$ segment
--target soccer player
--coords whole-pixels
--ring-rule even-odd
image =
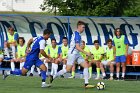
[[[120,28],[116,28],[114,31],[115,35],[113,39],[114,44],[115,48],[114,49],[115,55],[116,69],[116,80],[119,80],[120,66],[121,64],[122,66],[122,74],[121,78],[123,81],[125,77],[126,65],[126,57],[128,53],[128,40],[125,35],[122,35],[122,32]]]
[[[91,54],[81,49],[80,44],[81,46],[81,35],[80,35],[85,29],[85,23],[82,21],[78,21],[77,26],[77,31],[74,32],[71,39],[69,51],[68,49],[68,58],[67,62],[66,69],[63,69],[59,71],[56,75],[52,76],[50,76],[50,82],[51,84],[53,80],[57,77],[66,73],[67,72],[71,71],[72,66],[77,59],[77,61],[83,68],[84,66],[83,75],[84,73],[85,85],[86,88],[91,87],[95,87],[92,85],[88,85],[89,81],[88,83],[88,63],[86,63],[84,59],[82,57],[79,52],[82,52],[89,56],[91,55]]]
[[[23,37],[19,37],[17,41],[17,45],[18,43],[17,47],[16,58],[11,59],[11,70],[14,71],[15,70],[15,66],[14,62],[20,62],[20,70],[21,70],[23,66],[25,61],[26,51],[27,46],[25,44],[25,39]]]
[[[90,53],[90,49],[89,49],[87,45],[86,47],[85,41],[82,40],[81,46],[81,50],[82,49],[87,52]],[[87,57],[86,54],[82,53],[81,51],[80,54],[83,58],[84,58],[86,62],[91,62],[91,58]],[[71,77],[68,78],[75,78],[75,65],[73,65],[72,70],[72,72]],[[92,67],[89,67],[89,80],[92,76]]]
[[[52,60],[49,60],[52,62],[51,75],[55,75],[57,73],[58,67],[58,62],[60,54],[60,50],[61,52],[60,47],[57,46],[56,39],[52,38],[54,39],[51,39],[51,44],[52,44],[48,49],[48,54]],[[47,59],[47,61],[48,61],[48,60]]]
[[[109,66],[110,70],[110,76],[109,80],[113,80],[114,64],[115,64],[114,57],[114,50],[112,44],[112,40],[110,39],[107,40],[107,44],[108,48],[107,46],[106,49],[105,59],[101,62],[100,66],[103,77],[103,79],[107,79],[105,71],[104,66]]]
[[[8,74],[19,75],[26,75],[26,74],[33,64],[34,64],[41,69],[42,84],[41,87],[47,87],[51,85],[46,84],[46,69],[47,69],[43,62],[39,59],[39,53],[41,53],[44,57],[49,58],[48,54],[47,56],[45,52],[44,53],[45,45],[45,40],[47,40],[50,36],[52,32],[48,29],[45,29],[43,32],[43,36],[39,36],[34,38],[32,38],[28,41],[27,48],[27,52],[29,52],[26,57],[26,60],[24,65],[22,69],[23,70],[11,71],[9,72],[11,73],[4,73],[3,78],[4,79],[8,76],[10,75]],[[31,44],[33,44],[32,46],[32,50],[31,48]]]
[[[0,46],[0,68],[2,63],[4,57],[3,54],[2,48]]]
[[[104,53],[104,49],[99,45],[99,41],[97,40],[95,40],[94,42],[94,46],[96,46],[92,48],[91,53],[93,54],[94,58],[95,59],[91,59],[93,60],[89,63],[89,67],[91,67],[93,63],[96,63],[96,65],[97,77],[95,78],[96,80],[100,79],[100,64],[103,58]]]
[[[9,26],[7,34],[8,38],[7,41],[4,42],[4,49],[7,56],[7,58],[5,59],[9,60],[10,58],[10,56],[8,48],[11,47],[14,59],[15,57],[16,59],[16,51],[17,41],[19,36],[17,32],[14,31],[14,28],[10,27]]]

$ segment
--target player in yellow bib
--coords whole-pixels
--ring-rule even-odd
[[[95,78],[96,80],[100,79],[100,65],[103,58],[104,53],[105,53],[103,48],[99,45],[99,41],[97,40],[94,41],[94,46],[91,51],[92,55],[93,53],[94,59],[91,59],[93,60],[89,63],[89,67],[91,67],[94,62],[96,65],[97,77]]]
[[[19,37],[17,41],[17,45],[18,43],[17,47],[16,58],[11,59],[11,70],[14,71],[15,71],[15,66],[14,62],[20,62],[20,70],[21,70],[24,64],[26,55],[26,50],[27,46],[25,44],[25,39],[23,37]]]
[[[16,51],[17,41],[19,36],[17,32],[14,31],[14,28],[10,27],[8,29],[7,35],[7,39],[4,44],[4,49],[7,56],[7,58],[5,59],[9,60],[10,58],[9,49],[7,48],[11,47],[12,51],[13,57],[16,58]]]
[[[52,38],[54,39],[51,39],[51,44],[53,45],[49,46],[48,50],[48,54],[50,58],[50,59],[46,59],[46,62],[51,62],[52,64],[51,71],[51,75],[55,75],[57,73],[58,67],[58,62],[59,64],[58,60],[61,60],[59,58],[60,56],[61,48],[58,46],[57,45],[56,39]],[[50,60],[51,58],[53,60]]]
[[[120,65],[122,65],[122,74],[121,78],[123,81],[125,77],[126,65],[126,57],[128,54],[128,44],[129,44],[128,40],[125,35],[122,35],[122,32],[120,28],[116,28],[114,32],[115,34],[114,39],[113,37],[114,47],[115,45],[114,49],[115,55],[116,69],[116,80],[117,80],[121,79],[119,77],[120,69]]]
[[[109,66],[110,70],[110,76],[109,80],[113,80],[114,64],[115,64],[114,57],[114,48],[113,50],[114,47],[112,45],[112,41],[113,40],[109,39],[107,41],[107,46],[105,50],[106,50],[106,54],[103,56],[105,57],[103,61],[101,62],[100,66],[103,77],[103,79],[107,79],[105,72],[104,66]]]

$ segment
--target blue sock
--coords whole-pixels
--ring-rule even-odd
[[[47,75],[46,77],[46,71],[41,71],[42,82],[45,82],[46,80]]]
[[[11,74],[16,75],[22,75],[22,74],[21,70],[14,70],[16,71],[11,71]]]

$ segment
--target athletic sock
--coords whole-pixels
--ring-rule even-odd
[[[52,63],[51,72],[52,77],[54,74],[54,63]]]
[[[15,66],[14,62],[11,62],[11,70],[14,71],[15,71]]]
[[[91,78],[92,74],[92,67],[89,67],[89,75]]]
[[[29,72],[33,74],[35,66],[34,64],[31,68],[31,72]]]
[[[72,71],[72,72],[71,76],[74,77],[75,77],[75,71]]]
[[[122,77],[126,76],[125,75],[125,73],[122,73]]]
[[[11,46],[13,55],[13,58],[17,58],[14,56],[16,56],[15,51],[16,53],[15,46]]]
[[[58,64],[54,64],[54,74],[57,74],[58,66]]]
[[[21,62],[23,63],[20,63],[20,71],[24,65],[25,62]]]
[[[61,70],[56,74],[53,76],[54,79],[59,76],[65,74],[67,72],[66,69],[63,69]]]
[[[47,75],[46,77],[46,71],[42,71],[41,69],[41,72],[42,82],[45,82],[46,80]]]
[[[102,73],[103,77],[106,77],[106,74],[104,73]]]
[[[116,77],[119,78],[119,73],[116,73]]]
[[[64,64],[62,69],[66,69],[66,65]]]
[[[100,68],[96,68],[97,72],[97,76],[99,79],[100,75]]]
[[[88,73],[88,68],[84,68],[83,73],[85,81],[85,85],[86,84],[90,83],[88,81],[88,76],[89,78]]]

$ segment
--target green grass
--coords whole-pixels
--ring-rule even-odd
[[[41,88],[41,78],[37,77],[25,77],[13,76],[9,76],[6,80],[2,80],[2,76],[0,76],[0,93],[139,93],[140,89],[140,81],[116,81],[100,80],[104,82],[106,86],[105,90],[97,90],[96,88],[86,89],[83,88],[83,79],[57,79],[53,82],[52,87],[48,88]],[[90,80],[90,84],[98,84],[96,83],[100,81],[95,80]]]

